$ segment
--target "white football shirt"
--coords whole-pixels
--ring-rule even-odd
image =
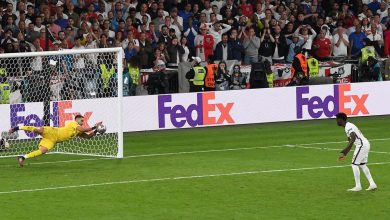
[[[368,141],[361,132],[353,123],[347,122],[345,127],[345,131],[347,135],[347,137],[351,138],[351,133],[355,133],[356,134],[356,138],[355,143],[354,141],[355,146],[361,146],[368,145],[369,143]]]

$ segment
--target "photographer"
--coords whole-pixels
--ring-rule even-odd
[[[361,78],[362,83],[363,82],[376,81],[383,81],[382,74],[381,76],[380,63],[379,65],[377,58],[376,60],[373,56],[369,56],[371,57],[368,57],[368,70],[370,71],[364,72]]]
[[[304,76],[303,72],[296,72],[294,76],[290,82],[290,83],[286,85],[289,86],[297,86],[308,85],[308,78],[305,76]]]

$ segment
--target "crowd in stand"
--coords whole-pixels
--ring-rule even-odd
[[[2,0],[0,5],[1,25],[1,52],[36,51],[54,50],[56,43],[59,48],[69,49],[77,47],[98,48],[123,46],[127,62],[134,56],[140,57],[141,67],[150,67],[157,62],[176,63],[187,60],[194,55],[204,60],[227,60],[234,59],[248,63],[258,61],[259,57],[270,61],[281,60],[291,62],[294,55],[294,47],[299,46],[310,52],[319,60],[332,56],[350,56],[357,55],[363,46],[363,39],[368,38],[372,41],[379,55],[388,57],[390,53],[389,48],[390,36],[387,1],[383,0],[296,0],[292,1],[270,0],[213,0],[188,1],[172,0],[151,0],[143,1],[125,0],[121,1],[99,0],[25,1]],[[47,49],[45,41],[45,29],[47,25],[55,39],[51,38]],[[76,46],[79,39],[82,46]]]
[[[189,61],[193,57],[198,57],[203,61],[211,62],[225,60],[236,60],[246,64],[267,60],[271,63],[280,62],[293,63],[296,47],[303,48],[307,56],[312,56],[321,61],[333,56],[340,57],[359,57],[364,46],[364,40],[368,38],[375,49],[378,57],[390,57],[390,33],[389,0],[234,0],[197,0],[193,1],[183,0],[46,0],[39,1],[25,0],[1,0],[0,4],[1,32],[0,53],[5,53],[67,49],[122,47],[126,64],[132,63],[141,68],[150,68],[158,65],[177,64],[184,61]]]

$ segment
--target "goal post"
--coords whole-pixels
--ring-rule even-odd
[[[51,127],[61,127],[73,119],[75,115],[80,114],[84,116],[86,126],[92,126],[101,120],[107,128],[106,133],[89,139],[85,139],[77,137],[57,144],[50,153],[85,155],[123,158],[123,110],[122,104],[124,88],[123,83],[123,50],[120,46],[116,48],[80,49],[20,53],[0,54],[0,129],[2,138],[8,138],[6,147],[3,143],[0,147],[0,157],[10,157],[24,154],[36,149],[41,137],[29,132],[19,131],[19,138],[13,138],[7,137],[6,132],[10,127],[25,125],[40,127],[47,126],[49,121]]]

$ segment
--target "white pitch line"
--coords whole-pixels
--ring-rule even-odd
[[[219,149],[204,150],[196,151],[185,151],[179,152],[161,153],[145,154],[135,155],[131,155],[123,157],[123,159],[130,158],[152,157],[157,156],[168,156],[175,155],[192,154],[203,153],[220,152],[235,151],[248,150],[263,149],[272,148],[295,147],[303,148],[322,149],[327,149],[325,148],[305,147],[303,146],[320,145],[346,143],[346,141],[339,141],[335,142],[319,142],[315,143],[297,144],[292,144],[280,145],[270,146],[248,147],[237,148]],[[28,163],[28,165],[56,164],[57,163],[65,163],[82,162],[86,161],[107,160],[117,159],[115,158],[109,158],[105,157],[103,158],[89,158],[72,160],[54,161],[40,162],[36,162]],[[390,140],[390,138],[383,138],[379,139],[371,139],[368,141],[385,141]],[[371,151],[369,152],[375,153],[390,154],[390,152],[385,152]],[[15,165],[4,164],[6,165],[0,165],[0,167],[12,167]],[[336,150],[341,150],[339,149],[333,149]]]
[[[196,179],[200,179],[214,177],[218,177],[233,176],[254,174],[267,173],[287,172],[292,171],[301,171],[314,170],[325,169],[340,168],[349,167],[352,165],[347,165],[327,166],[298,168],[282,169],[266,170],[250,171],[227,173],[214,174],[200,175],[186,176],[170,177],[149,179],[129,180],[124,181],[108,182],[96,183],[76,185],[62,186],[50,187],[44,188],[26,189],[7,191],[0,191],[0,195],[7,194],[11,194],[31,192],[35,192],[44,191],[65,189],[84,188],[113,185],[128,184],[134,183],[155,182],[168,181],[175,180]],[[377,163],[370,163],[369,166],[376,165],[381,165],[390,164],[390,162],[379,162]]]
[[[308,146],[294,145],[289,146],[292,147],[300,148],[309,149],[323,150],[332,151],[339,151],[342,149],[329,148],[313,147]],[[372,150],[368,151],[371,153],[386,154],[390,154],[390,152],[376,151],[370,151]]]

